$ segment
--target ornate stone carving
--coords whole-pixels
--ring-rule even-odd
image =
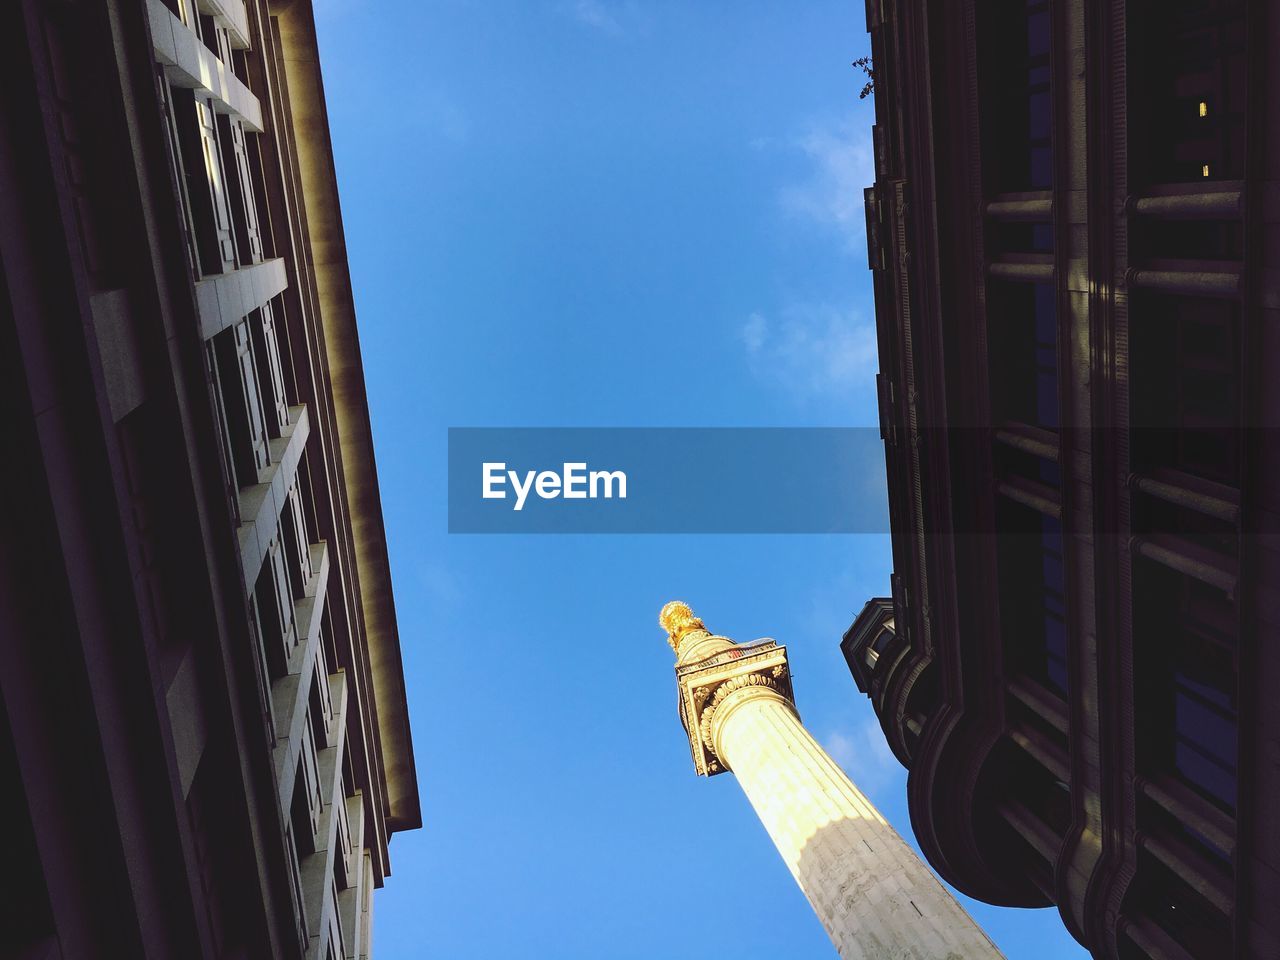
[[[677,655],[676,674],[680,692],[680,717],[687,733],[695,767],[699,775],[712,775],[727,771],[724,762],[716,753],[713,736],[717,731],[716,715],[728,716],[721,708],[731,696],[748,697],[750,690],[767,691],[792,705],[790,682],[785,649],[769,638],[738,644],[727,638],[713,635],[685,603],[675,600],[663,607],[658,619]]]
[[[695,615],[687,603],[680,601],[672,601],[665,604],[659,615],[659,624],[668,634],[668,642],[672,649],[678,651],[679,641],[686,634],[695,630],[705,631],[706,627],[702,620]]]
[[[761,687],[771,690],[789,701],[790,699],[781,689],[773,677],[764,674],[753,673],[733,676],[716,687],[710,702],[702,713],[699,732],[705,746],[714,753],[713,725],[717,710],[732,693],[751,687]]]

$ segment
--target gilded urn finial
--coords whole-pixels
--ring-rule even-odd
[[[703,621],[695,615],[687,603],[680,601],[671,601],[664,605],[659,615],[659,624],[668,634],[667,640],[673,650],[677,650],[680,639],[686,634],[694,630],[706,630]]]

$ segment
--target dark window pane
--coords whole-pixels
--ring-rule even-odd
[[[1198,750],[1202,754],[1226,769],[1235,770],[1236,736],[1234,718],[1218,707],[1184,691],[1179,691],[1175,696],[1175,722],[1179,739]]]
[[[1030,174],[1029,187],[1036,189],[1048,189],[1052,184],[1051,163],[1051,153],[1049,147],[1034,147],[1031,151]]]
[[[1234,769],[1227,770],[1184,741],[1178,741],[1175,752],[1175,763],[1178,773],[1193,786],[1228,809],[1234,809],[1236,801],[1236,782]]]
[[[1132,182],[1148,184],[1242,178],[1244,171],[1244,128],[1246,105],[1244,3],[1239,0],[1221,0],[1208,4],[1169,3],[1165,0],[1138,0],[1128,5],[1130,154]]]
[[[1029,118],[1030,134],[1033,140],[1048,139],[1050,130],[1050,104],[1048,90],[1032,94],[1029,98]]]
[[[1020,670],[1049,688],[1065,695],[1067,688],[1067,632],[1065,622],[1065,579],[1062,530],[1059,520],[1002,498],[998,501],[1000,600],[1001,627],[1010,668]]]
[[[1048,460],[1040,459],[1038,463],[1038,478],[1042,482],[1055,487],[1061,487],[1061,470],[1060,466],[1057,462]]]
[[[1238,623],[1233,602],[1220,590],[1146,559],[1134,564],[1135,715],[1137,722],[1139,765],[1142,772],[1155,775],[1172,774],[1224,810],[1234,813],[1236,798],[1237,711],[1236,694],[1238,684],[1234,642]]]
[[[1031,58],[1047,56],[1049,52],[1049,17],[1047,9],[1042,9],[1029,15],[1027,19],[1028,53]]]
[[[981,89],[981,128],[984,175],[988,194],[1047,188],[1050,184],[1050,20],[1047,4],[1022,0],[993,0],[978,6],[979,78]]]
[[[1238,486],[1240,347],[1239,305],[1214,298],[1141,294],[1131,299],[1131,439],[1135,468],[1169,467],[1230,486]]]
[[[1002,283],[993,281],[988,287],[988,313],[992,401],[993,412],[997,421],[1015,421],[1055,431],[1059,425],[1057,354],[1057,322],[1053,287],[1048,284]]]

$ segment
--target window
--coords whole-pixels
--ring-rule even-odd
[[[1010,477],[1023,478],[1056,490],[1061,487],[1062,471],[1057,461],[999,441],[993,447],[993,462],[997,476],[1005,478]]]
[[[1057,323],[1054,287],[1047,283],[1017,283],[993,281],[988,286],[988,303],[992,405],[996,421],[1015,421],[1055,431],[1059,428],[1057,353]]]
[[[1131,87],[1129,105],[1131,178],[1135,184],[1150,184],[1230,180],[1243,178],[1246,84],[1244,3],[1240,0],[1185,0],[1172,4],[1157,0],[1129,4],[1128,28]]]
[[[874,669],[879,661],[880,657],[887,649],[895,636],[891,627],[892,621],[890,621],[888,626],[882,629],[866,650],[866,661],[868,666]]]
[[[285,385],[279,341],[279,328],[272,303],[268,303],[249,315],[249,321],[258,376],[266,412],[266,423],[270,436],[278,438],[289,424],[289,395]],[[275,302],[280,302],[281,298],[277,297]]]
[[[226,473],[225,492],[233,520],[238,523],[240,519],[238,469],[235,443],[232,430],[232,421],[224,399],[227,391],[223,384],[218,352],[215,341],[205,343],[205,357],[206,367],[213,387],[212,391],[219,435],[223,463]]]
[[[1206,903],[1202,896],[1184,879],[1147,851],[1140,851],[1138,861],[1138,869],[1126,908],[1126,912],[1145,914],[1194,957],[1222,957],[1224,950],[1229,956],[1232,939],[1230,926],[1224,917]]]
[[[983,167],[988,194],[1050,189],[1052,179],[1050,73],[1050,17],[1048,0],[998,0],[979,5],[979,48],[978,63],[980,87]]]
[[[284,823],[284,835],[286,850],[286,861],[290,882],[290,889],[299,941],[304,947],[308,940],[304,906],[304,900],[300,872],[300,858],[294,835],[294,824],[296,820],[296,812],[291,808],[292,818]],[[296,807],[296,793],[293,807]]]
[[[323,657],[323,650],[318,650],[310,688],[308,692],[308,718],[312,726],[312,735],[321,749],[330,745],[332,732],[331,727],[334,719],[330,685],[329,667]]]
[[[1230,885],[1232,870],[1231,842],[1224,845],[1197,829],[1194,822],[1203,814],[1195,808],[1201,804],[1200,798],[1179,790],[1174,806],[1176,813],[1147,796],[1139,796],[1137,812],[1140,828],[1145,835],[1157,837],[1202,859],[1204,873],[1213,877],[1221,887]],[[1178,785],[1168,784],[1173,790],[1178,790]]]
[[[170,166],[179,195],[189,263],[193,277],[201,274],[202,251],[198,244],[198,229],[195,217],[193,201],[189,193],[190,182],[185,173],[185,164],[174,93],[161,67],[156,85],[160,88],[165,127],[169,150]],[[181,110],[188,111],[192,109],[182,96]]]
[[[1067,689],[1067,643],[1063,538],[1061,523],[1058,519],[1001,497],[997,502],[1001,629],[1007,656],[1015,666],[1050,690],[1064,696]]]
[[[254,601],[258,627],[265,652],[270,678],[275,681],[289,672],[290,662],[298,643],[297,631],[294,619],[293,589],[290,583],[288,568],[278,537],[270,542],[254,590]]]
[[[211,736],[206,744],[186,799],[198,879],[208,915],[215,948],[218,956],[243,956],[246,944],[259,936],[260,930],[253,929],[261,918],[255,911],[257,902],[242,880],[254,873],[255,865],[248,814],[243,794],[238,797],[226,787],[240,771],[234,748],[227,737]]]
[[[1048,221],[1028,222],[1013,220],[993,220],[988,223],[987,230],[988,246],[994,259],[999,259],[1001,253],[1011,252],[1041,254],[1052,254],[1054,248],[1052,224]]]
[[[271,690],[271,683],[273,676],[273,669],[264,640],[263,622],[259,612],[256,591],[249,594],[248,602],[251,639],[254,645],[258,663],[258,683],[260,704],[272,746],[274,746],[277,738],[275,726],[274,708]]]
[[[299,489],[296,482],[286,493],[285,503],[280,516],[280,537],[285,553],[293,599],[301,599],[308,588],[313,575],[310,553],[310,542],[301,506]]]
[[[1140,766],[1153,776],[1168,772],[1224,811],[1234,814],[1237,796],[1237,676],[1235,638],[1238,624],[1233,602],[1218,588],[1146,560],[1135,562],[1134,619],[1135,666],[1139,696],[1136,706]]]
[[[1238,262],[1243,259],[1243,226],[1239,220],[1211,219],[1170,219],[1166,217],[1135,217],[1130,220],[1130,253],[1134,262],[1140,265],[1150,262],[1177,260],[1198,260]],[[1188,193],[1187,188],[1175,188],[1173,195]]]
[[[247,322],[243,321],[219,333],[212,339],[212,373],[226,432],[224,439],[229,452],[235,481],[240,488],[260,482],[259,471],[269,463],[266,429],[253,346]]]
[[[219,141],[223,151],[222,162],[239,259],[241,266],[260,262],[264,258],[258,220],[258,206],[256,200],[245,132],[241,123],[225,115],[220,115],[216,119]],[[227,31],[221,31],[223,37]]]
[[[1238,486],[1239,445],[1240,311],[1237,303],[1213,298],[1146,294],[1134,298],[1131,379],[1134,466],[1139,469],[1165,466],[1230,486]]]
[[[1236,751],[1237,747],[1236,676],[1234,649],[1234,610],[1224,594],[1209,585],[1182,576],[1183,587],[1177,599],[1178,622],[1182,625],[1173,647],[1171,662],[1174,729],[1173,764],[1180,777],[1226,809],[1234,811],[1236,798]]]
[[[185,195],[190,205],[189,212],[200,275],[220,274],[234,268],[236,260],[230,215],[214,115],[208,104],[195,98],[192,91],[175,87],[170,89],[171,108]]]

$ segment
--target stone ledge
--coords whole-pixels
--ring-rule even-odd
[[[264,131],[261,106],[257,98],[187,26],[167,8],[161,0],[147,0],[155,59],[162,65],[170,82],[177,86],[192,89],[199,98],[208,100],[215,112],[232,115],[240,119],[249,130],[259,134]]]
[[[196,283],[197,303],[203,340],[208,340],[241,320],[251,312],[259,309],[288,286],[287,275],[283,258],[276,258],[203,279]]]

